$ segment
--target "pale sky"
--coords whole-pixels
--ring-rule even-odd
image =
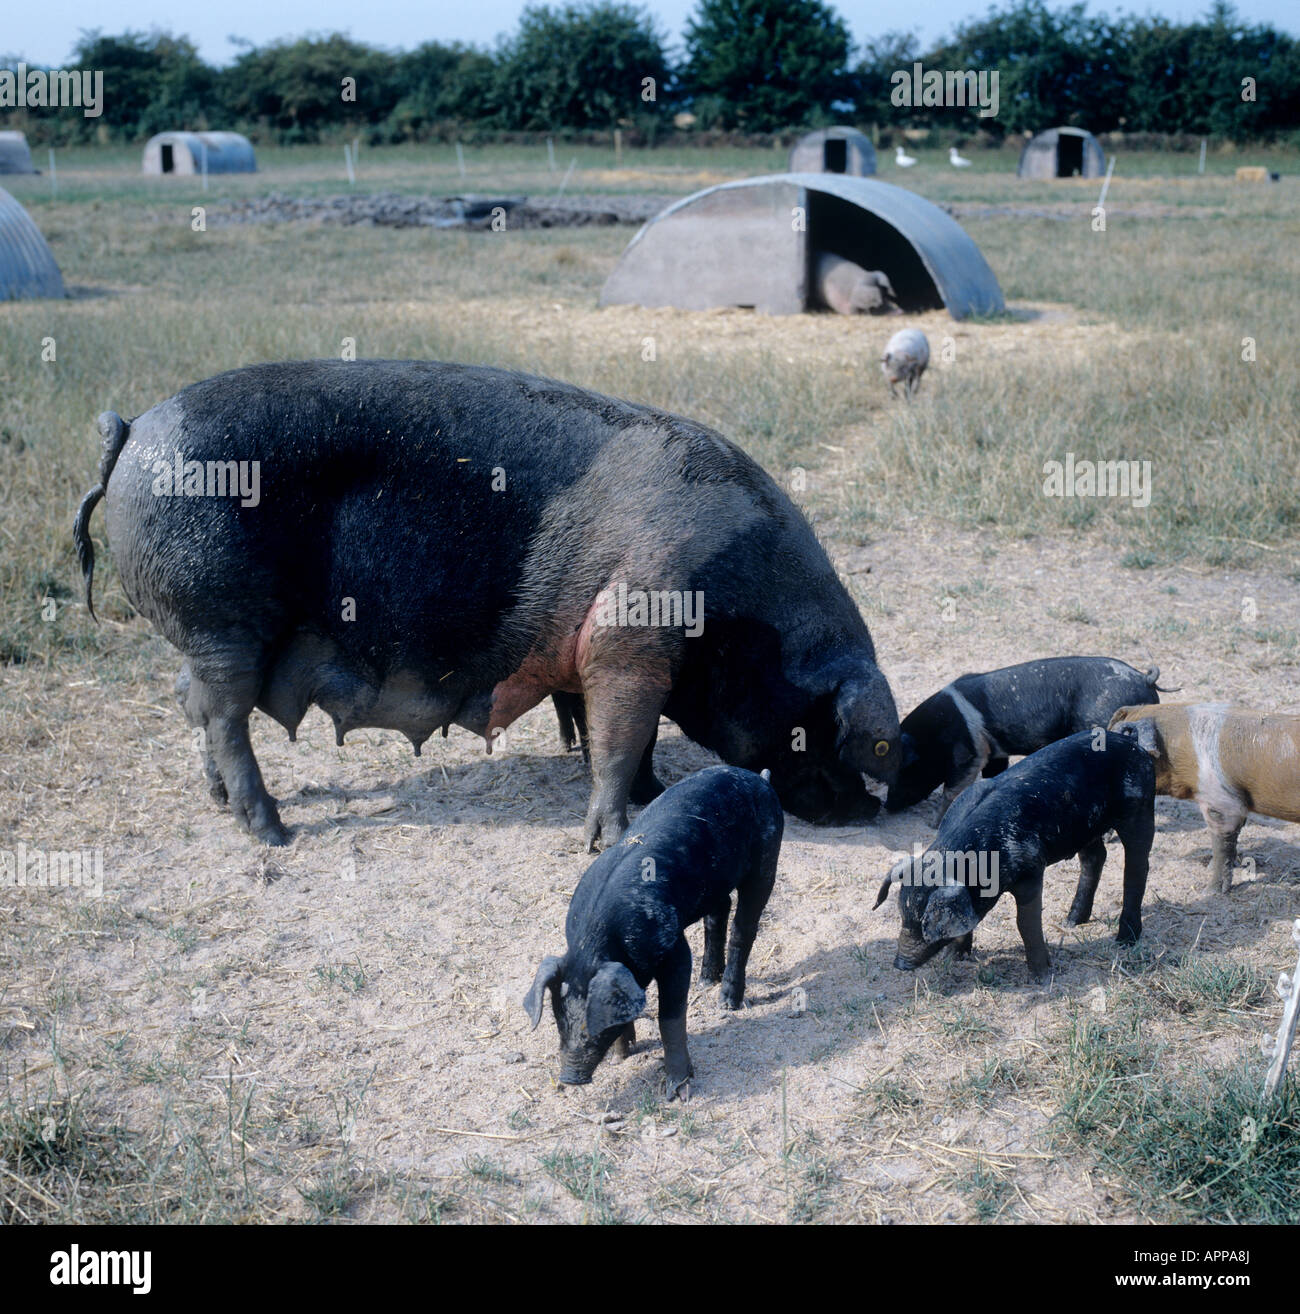
[[[409,0],[294,0],[224,0],[218,4],[182,4],[175,0],[43,0],[35,5],[3,0],[6,12],[0,25],[0,54],[19,56],[50,67],[64,65],[81,28],[98,28],[107,33],[160,28],[191,37],[208,63],[228,63],[235,51],[226,38],[233,34],[259,45],[278,38],[341,31],[360,41],[388,48],[410,48],[430,39],[492,45],[498,35],[513,31],[527,0],[484,0],[420,3]],[[946,35],[959,22],[988,10],[987,0],[928,0],[916,6],[831,0],[858,42],[893,28],[913,28],[926,41]],[[1206,13],[1210,0],[1138,0],[1131,4],[1106,2],[1088,6],[1095,12],[1153,12],[1181,21]],[[1246,22],[1266,22],[1294,34],[1300,27],[1300,9],[1293,0],[1239,0],[1238,12]],[[675,46],[696,0],[655,0],[647,5]]]

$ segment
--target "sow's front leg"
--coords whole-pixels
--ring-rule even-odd
[[[670,689],[667,664],[608,651],[619,646],[611,644],[598,660],[582,671],[593,775],[592,792],[583,835],[589,852],[595,852],[597,840],[606,848],[618,842],[627,828],[627,805],[646,754],[654,742],[660,714]]]
[[[654,770],[653,755],[657,737],[658,724],[656,716],[656,726],[649,743],[644,751],[630,790],[630,800],[639,806],[644,806],[654,801],[666,788],[662,781],[657,777]]]
[[[183,696],[183,707],[190,724],[205,730],[205,771],[210,760],[238,823],[262,843],[279,846],[290,843],[288,833],[280,820],[275,803],[266,789],[250,743],[248,719],[255,705],[259,680],[254,676],[202,680],[188,665],[188,687]],[[213,797],[219,797],[214,783]]]
[[[576,746],[580,748],[584,761],[589,767],[591,761],[585,704],[582,695],[557,691],[552,697],[557,716],[561,741],[566,751],[571,751]],[[639,806],[647,805],[664,792],[665,787],[655,774],[653,756],[658,727],[645,750],[630,789],[630,800]]]

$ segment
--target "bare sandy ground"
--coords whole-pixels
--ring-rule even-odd
[[[870,911],[891,853],[931,837],[934,802],[866,828],[824,829],[788,819],[779,877],[754,950],[746,1010],[725,1015],[713,989],[694,988],[687,1020],[697,1076],[688,1105],[660,1103],[660,1042],[649,1019],[628,1062],[602,1065],[590,1087],[560,1091],[553,1023],[530,1033],[520,1001],[543,954],[562,951],[566,902],[588,861],[578,842],[588,783],[579,757],[561,755],[550,709],[530,713],[490,759],[466,732],[430,742],[418,761],[399,735],[357,733],[339,750],[324,714],[311,712],[295,745],[259,717],[254,746],[295,840],[287,851],[261,851],[209,802],[170,688],[175,657],[136,620],[120,628],[123,679],[88,681],[31,666],[0,671],[0,833],[34,848],[103,848],[105,891],[97,901],[73,891],[0,890],[0,1060],[11,1095],[51,1083],[95,1124],[117,1123],[155,1145],[226,1124],[230,1107],[248,1108],[237,1137],[264,1217],[547,1219],[814,1221],[1133,1218],[1134,1205],[1083,1153],[1062,1154],[1050,1135],[1061,1081],[1061,1035],[1076,1011],[1097,1013],[1140,970],[1114,946],[1121,854],[1112,849],[1092,925],[1064,926],[1077,863],[1050,872],[1044,914],[1057,975],[1046,989],[1030,986],[1009,902],[976,933],[976,961],[894,971],[895,903]],[[1121,569],[1115,547],[1098,539],[1008,541],[991,534],[936,532],[917,520],[851,549],[824,526],[833,556],[863,608],[902,712],[959,673],[1056,653],[1100,653],[1159,667],[1185,697],[1297,710],[1296,585],[1262,570]],[[1202,951],[1275,973],[1293,961],[1289,923],[1300,911],[1300,826],[1253,818],[1241,840],[1255,866],[1224,899],[1201,892],[1209,841],[1194,806],[1161,799],[1145,916],[1146,962]],[[1254,1054],[1274,1007],[1230,1013],[1169,1012],[1152,1023],[1176,1062],[1224,1062]],[[710,759],[665,724],[659,771],[670,782]]]

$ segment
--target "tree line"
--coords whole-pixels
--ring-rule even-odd
[[[358,134],[375,143],[509,133],[607,131],[618,125],[646,142],[682,127],[764,135],[837,123],[967,130],[999,136],[1068,123],[1098,131],[1211,135],[1239,140],[1300,138],[1300,42],[1266,24],[1246,25],[1226,0],[1216,0],[1203,19],[1184,24],[1153,16],[1088,14],[1082,4],[1052,10],[1041,0],[1010,0],[928,46],[906,31],[886,32],[855,48],[845,22],[825,0],[698,0],[678,53],[648,11],[620,0],[588,0],[526,8],[515,31],[491,48],[432,41],[406,51],[388,51],[338,34],[265,44],[239,43],[236,58],[221,68],[206,63],[188,38],[162,32],[84,33],[66,66],[104,71],[103,117],[89,121],[76,110],[0,113],[39,143],[57,144],[97,137],[133,142],[168,128],[241,130],[261,141],[293,144]],[[998,115],[979,119],[975,109],[919,104],[900,92],[899,73],[922,69],[998,71],[1000,89]]]

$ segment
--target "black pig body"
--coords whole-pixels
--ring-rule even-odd
[[[1155,766],[1150,752],[1134,737],[1096,730],[1070,736],[1036,752],[993,779],[979,781],[952,805],[927,853],[899,861],[881,885],[876,908],[887,898],[891,883],[899,883],[902,921],[895,966],[903,970],[918,967],[946,945],[957,941],[959,952],[969,952],[972,932],[1004,891],[1016,898],[1017,920],[1031,974],[1040,979],[1051,967],[1041,926],[1042,888],[1045,868],[1078,854],[1082,870],[1068,921],[1073,925],[1088,922],[1106,854],[1104,836],[1113,828],[1124,846],[1123,901],[1117,939],[1134,943],[1141,934],[1141,909],[1154,830]]]
[[[692,962],[684,930],[703,918],[706,938],[700,980],[721,983],[723,1007],[737,1009],[743,1003],[746,967],[760,917],[773,887],[784,824],[780,803],[766,776],[720,765],[699,771],[665,791],[639,815],[633,829],[592,863],[575,889],[566,918],[567,953],[544,959],[523,1004],[536,1028],[548,988],[562,1043],[562,1084],[586,1084],[600,1061],[615,1043],[623,1053],[634,1038],[633,1023],[646,1004],[645,988],[656,980],[669,1096],[683,1088],[693,1073],[687,1048],[685,1015]],[[738,896],[724,968],[724,943],[733,890]]]
[[[205,765],[213,792],[259,840],[283,844],[287,837],[249,745],[248,717],[256,706],[293,732],[311,704],[333,717],[337,738],[362,725],[398,729],[416,745],[454,723],[491,738],[551,693],[581,697],[594,777],[585,838],[613,843],[625,830],[628,794],[657,791],[650,755],[661,712],[729,763],[769,769],[784,806],[805,819],[864,820],[877,810],[863,777],[889,785],[897,764],[897,714],[865,624],[804,518],[763,469],[720,435],[688,420],[544,379],[494,369],[415,361],[319,361],[251,366],[196,383],[128,424],[110,412],[101,416],[100,484],[84,498],[74,530],[89,599],[94,556],[87,523],[100,496],[126,596],[187,659],[177,690],[190,723],[206,731]],[[203,485],[229,461],[259,472],[255,498],[214,494]],[[664,602],[649,612],[638,600],[652,592]]]
[[[1120,706],[1160,702],[1157,691],[1158,667],[1141,672],[1121,661],[1098,657],[1059,657],[1028,662],[981,674],[964,674],[917,706],[901,723],[902,759],[897,780],[890,788],[886,807],[895,812],[924,800],[936,787],[943,786],[940,821],[956,797],[982,774],[991,778],[1007,768],[1009,757],[1027,755],[1063,738],[1097,726],[1106,727]]]

